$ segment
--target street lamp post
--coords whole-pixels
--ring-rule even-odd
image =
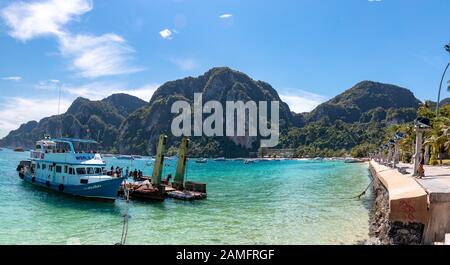
[[[392,161],[393,159],[393,154],[394,140],[390,139],[392,140],[389,140],[388,145],[388,157],[387,166],[388,166],[392,167],[393,165]]]
[[[440,97],[441,93],[442,85],[447,71],[450,66],[450,62],[449,62],[446,67],[444,71],[441,79],[439,88],[438,97],[436,105],[436,115],[438,118],[439,114]],[[450,53],[450,43],[444,46],[444,47],[446,51]]]
[[[430,121],[428,118],[418,117],[414,122],[415,132],[416,130],[416,136],[415,153],[413,157],[414,158],[413,163],[413,176],[417,176],[417,171],[419,167],[421,150],[422,148],[423,135],[424,131],[430,128]]]

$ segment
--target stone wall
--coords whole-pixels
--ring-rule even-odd
[[[412,223],[392,222],[389,218],[390,211],[389,202],[389,194],[387,190],[381,182],[371,170],[372,175],[374,179],[373,186],[373,202],[369,220],[370,224],[369,229],[369,233],[370,239],[365,243],[371,245],[414,245],[421,244],[424,229],[424,225],[419,223]]]

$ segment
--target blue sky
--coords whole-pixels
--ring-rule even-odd
[[[116,92],[126,92],[148,100],[157,87],[167,81],[189,76],[197,76],[215,66],[227,66],[246,73],[255,79],[267,81],[278,90],[283,99],[296,111],[309,111],[321,102],[334,96],[362,80],[371,80],[395,84],[411,89],[419,99],[435,99],[441,73],[450,57],[442,47],[450,41],[450,2],[446,0],[291,0],[279,1],[265,0],[64,0],[16,1],[0,0],[0,137],[24,122],[33,119],[37,120],[58,112],[58,87],[62,87],[61,113],[78,96],[99,99]],[[445,90],[444,97],[450,96]]]

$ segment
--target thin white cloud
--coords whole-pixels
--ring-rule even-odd
[[[48,100],[50,99],[34,99],[15,97],[10,98],[5,98],[2,104],[0,102],[0,137],[6,136],[11,130],[15,130],[22,124],[34,120],[38,121],[42,118],[58,114],[58,99]],[[61,112],[65,112],[70,105],[71,101],[65,99],[61,99]]]
[[[159,86],[160,85],[156,85],[150,84],[152,85],[147,85],[143,87],[134,89],[124,90],[120,92],[115,92],[118,93],[125,93],[131,95],[132,95],[141,99],[149,102],[151,98]]]
[[[368,2],[382,2],[382,0],[368,0]]]
[[[295,90],[291,89],[293,90],[285,91],[280,93],[280,97],[284,102],[288,104],[291,110],[297,113],[307,112],[311,111],[320,104],[327,100],[326,98],[320,95],[305,91],[301,90]]]
[[[197,69],[199,66],[199,64],[195,59],[191,58],[171,58],[170,61],[176,65],[180,70],[185,71],[191,71]]]
[[[143,70],[141,69],[129,66],[129,61],[134,51],[121,36],[111,33],[98,36],[86,34],[76,34],[69,32],[66,26],[69,22],[78,18],[93,9],[93,4],[91,0],[74,0],[70,1],[50,0],[36,2],[19,2],[13,3],[1,10],[0,15],[10,29],[9,34],[12,37],[22,41],[27,41],[37,37],[46,36],[54,36],[58,41],[59,45],[59,49],[62,55],[70,60],[70,69],[78,72],[80,76],[88,78],[125,74]]]
[[[67,86],[63,87],[63,90],[66,95],[74,97],[83,97],[87,98],[91,100],[99,100],[107,97],[113,94],[123,93],[138,97],[146,101],[149,101],[153,94],[160,85],[154,84],[149,84],[141,87],[135,88],[124,88],[124,86],[120,84],[116,84],[105,82],[97,82],[79,86]]]
[[[172,31],[168,29],[163,29],[165,30],[161,30],[159,33],[160,36],[164,39],[171,40],[173,37],[173,33]]]
[[[234,15],[230,14],[226,13],[228,14],[223,14],[219,16],[219,18],[224,19],[230,18]]]
[[[26,41],[39,36],[52,35],[58,35],[65,31],[64,26],[70,21],[87,12],[91,11],[93,7],[92,1],[86,0],[74,0],[70,1],[50,0],[45,1],[33,2],[15,2],[5,8],[1,11],[1,15],[10,29],[9,34],[13,37],[22,41]]]
[[[107,76],[125,74],[141,71],[142,69],[135,67],[131,67],[126,63],[131,58],[131,54],[135,52],[126,42],[121,36],[111,33],[99,36],[87,35],[77,35],[73,36],[69,34],[63,34],[59,36],[60,47],[61,53],[65,56],[72,58],[72,68],[80,73],[81,76],[89,78],[93,78],[103,76]]]
[[[15,82],[20,81],[22,80],[22,77],[18,76],[10,76],[8,77],[3,77],[2,80],[9,81],[17,81]]]

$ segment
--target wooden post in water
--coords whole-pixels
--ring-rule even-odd
[[[183,137],[182,140],[179,151],[179,155],[176,172],[174,181],[172,185],[175,189],[182,190],[184,189],[184,180],[186,168],[187,160],[187,156],[189,145],[190,140],[186,137]]]
[[[167,137],[167,136],[163,134],[159,136],[159,141],[157,149],[157,153],[152,176],[152,185],[156,187],[160,187],[161,185],[161,179],[163,167],[164,159],[164,154],[166,145]]]

